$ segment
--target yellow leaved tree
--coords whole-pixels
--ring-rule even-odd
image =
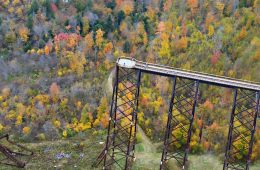
[[[96,44],[100,49],[101,47],[103,42],[103,38],[104,32],[100,29],[99,28],[96,32]]]
[[[102,97],[100,104],[97,110],[98,110],[97,113],[97,118],[94,123],[94,127],[95,126],[101,125],[101,127],[106,128],[108,126],[109,114],[108,103],[106,97]]]
[[[27,42],[29,38],[29,29],[27,27],[23,26],[19,29],[19,35],[22,40],[22,41]]]

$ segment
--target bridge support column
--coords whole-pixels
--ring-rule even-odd
[[[140,85],[141,71],[139,70],[124,68],[116,66],[116,79],[113,90],[113,95],[111,104],[109,121],[106,144],[105,148],[96,161],[93,166],[97,166],[103,161],[103,169],[130,169],[134,158],[134,151],[136,140],[137,111],[138,105],[138,101]]]
[[[199,82],[197,81],[183,79],[174,77],[173,89],[172,90],[172,95],[169,108],[167,125],[166,130],[164,142],[164,146],[161,160],[160,169],[169,169],[167,166],[167,161],[173,158],[184,168],[187,160],[187,156],[189,151],[191,137],[192,131],[192,127],[194,119],[195,110],[197,102],[198,94]]]
[[[252,153],[253,141],[256,125],[257,116],[259,112],[259,102],[260,92],[253,91],[240,89],[235,89],[233,105],[231,115],[229,127],[228,139],[226,149],[223,170],[234,169],[244,170],[249,170],[250,158]]]

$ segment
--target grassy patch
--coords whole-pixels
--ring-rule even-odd
[[[103,134],[101,138],[99,135],[92,135],[91,133],[85,137],[79,137],[67,140],[48,141],[36,143],[31,143],[23,144],[34,151],[35,153],[34,157],[30,160],[25,169],[30,170],[62,169],[71,170],[69,169],[95,170],[91,165],[103,148],[105,139]],[[136,145],[136,151],[135,153],[136,159],[133,165],[133,170],[158,170],[160,165],[161,155],[160,151],[146,151],[147,143],[140,143]],[[199,170],[204,169],[217,170],[222,169],[223,163],[218,157],[211,154],[206,154],[202,155],[189,155],[189,170]],[[171,170],[179,170],[180,168],[176,166],[177,164],[174,160],[170,160],[169,163]],[[18,170],[17,168],[3,165],[0,165],[0,170]],[[251,166],[249,170],[256,170],[260,169],[260,163]],[[123,164],[125,160],[123,158],[122,162]],[[100,167],[96,169],[102,169]]]
[[[211,154],[206,154],[202,155],[190,155],[188,159],[191,161],[189,161],[190,163],[189,170],[199,170],[203,169],[218,170],[223,169],[223,161],[216,156]],[[255,165],[250,166],[250,170],[259,170],[260,168],[260,163],[253,164]]]
[[[144,152],[144,147],[142,143],[138,143],[140,144],[136,144],[135,148],[135,152]]]
[[[34,155],[26,166],[26,170],[33,170],[38,169],[36,170],[57,169],[85,169],[83,170],[90,169],[95,169],[91,165],[95,159],[101,151],[105,145],[98,143],[104,141],[96,136],[92,136],[85,139],[78,139],[78,138],[67,140],[49,141],[37,143],[29,143],[24,145],[34,151]],[[17,168],[0,164],[0,170],[15,170],[19,168]]]

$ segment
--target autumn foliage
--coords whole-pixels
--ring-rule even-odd
[[[0,0],[0,133],[11,133],[16,138],[27,140],[51,140],[49,128],[57,138],[67,138],[83,134],[91,129],[99,133],[108,127],[111,84],[114,80],[113,73],[113,68],[118,57],[126,56],[148,62],[224,76],[259,82],[260,59],[259,14],[260,5],[259,0],[227,1],[212,1],[190,0],[185,1],[161,0],[140,1],[124,0],[113,0],[99,1],[89,0],[63,1],[43,0],[39,1],[11,0]],[[211,86],[202,86],[199,95],[198,107],[196,111],[190,148],[192,153],[200,153],[208,151],[212,153],[223,154],[223,147],[227,138],[232,92]],[[138,124],[155,143],[160,142],[164,136],[164,130],[167,124],[168,108],[172,86],[172,80],[165,78],[144,75],[142,77],[138,115]],[[259,132],[257,132],[253,150],[252,159],[256,160],[260,158],[259,147]],[[183,135],[182,131],[177,131],[173,134],[179,138]],[[236,146],[243,148],[243,144],[237,142]],[[177,148],[185,146],[183,141]],[[134,98],[129,93],[127,98]],[[129,123],[123,120],[122,125]]]

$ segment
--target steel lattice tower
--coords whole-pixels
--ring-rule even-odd
[[[216,85],[223,87],[234,89],[234,98],[230,118],[228,137],[224,161],[223,170],[233,169],[240,170],[249,170],[249,168],[254,140],[254,135],[256,128],[256,124],[259,113],[260,84],[256,83],[201,73],[177,69],[164,66],[146,63],[132,59],[125,58],[118,59],[116,69],[116,79],[114,84],[107,137],[106,143],[105,147],[94,163],[94,166],[100,165],[103,160],[103,169],[131,169],[134,158],[134,154],[136,139],[136,135],[138,115],[138,102],[140,86],[141,73],[146,73],[169,77],[173,79],[172,95],[169,106],[168,117],[161,160],[160,169],[168,169],[167,161],[174,158],[184,170],[186,168],[187,157],[190,149],[190,143],[192,132],[192,127],[196,110],[196,106],[198,98],[200,84]],[[176,135],[176,133],[181,133],[181,135]]]

